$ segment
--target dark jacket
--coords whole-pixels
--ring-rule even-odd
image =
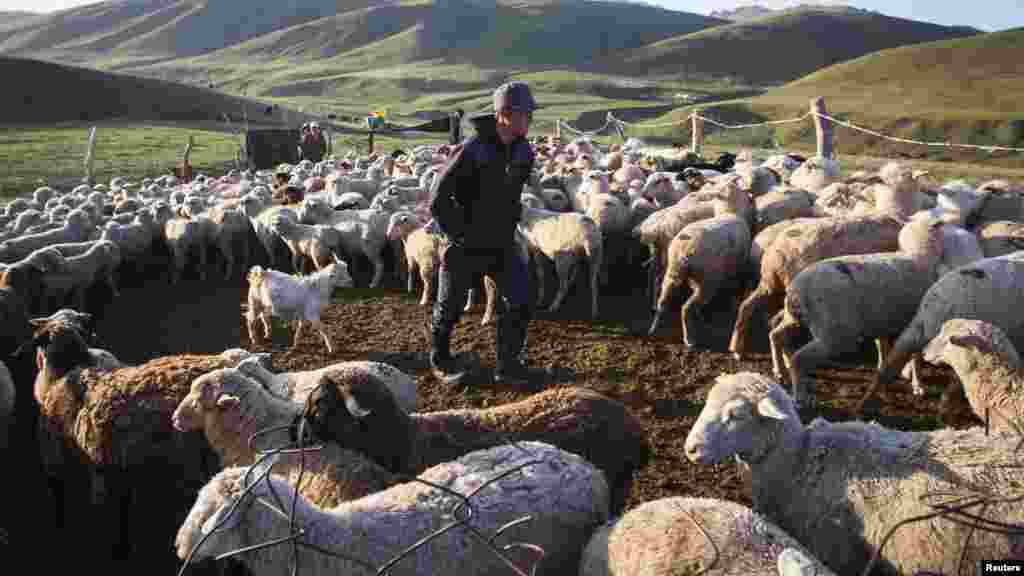
[[[431,213],[438,226],[451,242],[462,245],[471,250],[499,250],[511,247],[514,241],[514,232],[521,215],[522,205],[520,200],[523,186],[531,174],[534,162],[533,150],[525,139],[520,139],[505,146],[496,133],[496,120],[493,114],[471,118],[477,133],[454,149],[443,169],[434,180],[431,191]]]

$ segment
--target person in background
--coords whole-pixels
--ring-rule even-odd
[[[430,210],[435,224],[447,241],[440,258],[438,293],[430,321],[432,347],[429,359],[432,373],[442,381],[451,384],[463,384],[470,372],[457,364],[450,350],[451,332],[461,316],[469,288],[485,273],[493,273],[499,293],[505,298],[504,311],[499,304],[495,338],[497,360],[494,381],[520,386],[528,383],[528,373],[521,360],[529,317],[529,281],[527,265],[518,258],[514,246],[515,231],[522,212],[520,196],[534,165],[534,154],[526,138],[536,105],[527,83],[515,81],[499,86],[493,95],[494,112],[471,117],[476,135],[454,146],[442,170],[432,185]]]
[[[464,114],[464,109],[458,108],[450,115],[449,130],[449,142],[453,147],[462,141],[462,128],[461,124]]]

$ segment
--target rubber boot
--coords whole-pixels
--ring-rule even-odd
[[[464,367],[459,367],[455,359],[450,354],[450,336],[432,331],[432,349],[429,357],[429,361],[432,374],[442,382],[451,385],[462,385],[470,374]]]
[[[516,387],[527,387],[529,383],[529,373],[521,358],[526,336],[525,323],[520,312],[514,311],[508,311],[498,318],[496,336],[496,353],[497,359],[494,379],[496,383],[510,385]]]

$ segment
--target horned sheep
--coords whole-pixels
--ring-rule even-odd
[[[955,574],[961,560],[969,566],[982,559],[1020,557],[1024,536],[981,530],[935,513],[929,494],[1007,495],[1017,483],[1019,437],[1010,434],[986,435],[982,429],[905,432],[863,422],[831,423],[819,418],[807,425],[801,424],[793,399],[771,378],[752,372],[719,375],[707,396],[706,403],[684,442],[687,459],[699,465],[715,464],[735,457],[750,469],[752,507],[800,542],[836,574],[861,574],[889,531],[907,518],[928,515],[927,520],[901,527],[879,551],[880,568],[888,572]],[[1007,522],[1024,523],[1024,509],[1013,499],[989,502],[983,515]]]

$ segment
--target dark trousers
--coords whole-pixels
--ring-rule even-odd
[[[515,248],[511,246],[503,250],[474,250],[452,244],[443,251],[440,261],[437,298],[432,313],[431,330],[433,350],[432,357],[445,362],[450,358],[450,337],[452,330],[460,318],[467,299],[468,291],[484,274],[490,274],[495,281],[498,296],[503,298],[505,306],[499,301],[495,311],[497,315],[495,340],[497,356],[497,370],[502,370],[510,360],[521,355],[526,339],[526,327],[531,315],[529,308],[529,281],[527,264],[520,259]]]

